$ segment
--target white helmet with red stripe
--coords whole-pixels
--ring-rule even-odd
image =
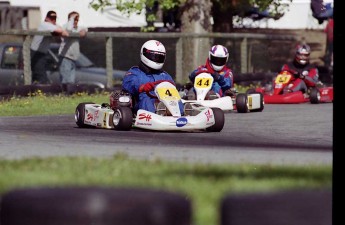
[[[140,56],[141,60],[141,62],[145,64],[147,66],[152,69],[158,70],[162,69],[163,66],[165,61],[166,55],[166,51],[164,45],[160,42],[156,40],[150,40],[146,42],[145,42],[141,48]]]

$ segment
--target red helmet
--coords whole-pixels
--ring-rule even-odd
[[[309,45],[306,44],[296,45],[296,51],[295,58],[296,62],[302,65],[304,65],[308,63],[309,61],[310,52],[311,52]]]

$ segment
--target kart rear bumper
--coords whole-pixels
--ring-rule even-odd
[[[225,97],[218,98],[211,100],[186,100],[182,99],[183,103],[199,104],[206,107],[215,108],[219,108],[223,110],[224,111],[234,110],[234,106],[232,98],[228,96],[223,96]]]

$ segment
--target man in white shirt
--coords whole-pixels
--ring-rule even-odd
[[[79,12],[73,11],[68,14],[68,22],[62,27],[70,33],[75,33],[79,34],[79,37],[63,37],[62,40],[59,51],[60,61],[59,71],[60,73],[60,78],[62,85],[62,90],[68,93],[70,84],[75,84],[76,61],[80,55],[80,46],[79,41],[80,37],[85,37],[88,30],[87,28],[78,25],[79,19]]]
[[[47,60],[47,55],[49,48],[50,44],[53,40],[53,36],[34,35],[31,45],[31,61],[32,79],[32,83],[38,83],[45,84],[49,82],[47,76],[46,72]],[[57,15],[55,11],[48,11],[45,20],[38,26],[38,31],[46,31],[51,33],[56,36],[69,36],[68,32],[61,27],[56,24]]]

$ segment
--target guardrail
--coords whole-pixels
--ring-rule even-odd
[[[108,79],[107,84],[107,88],[110,88],[113,84],[112,78],[113,68],[113,52],[114,45],[119,44],[120,43],[114,43],[113,39],[116,38],[128,39],[132,38],[147,39],[176,39],[175,52],[175,81],[182,84],[184,80],[183,71],[190,71],[198,66],[200,62],[204,63],[209,47],[205,48],[205,54],[199,54],[201,51],[192,51],[188,48],[188,53],[184,52],[184,47],[189,47],[189,43],[198,43],[205,39],[209,46],[215,39],[222,40],[240,41],[240,63],[241,73],[245,73],[252,72],[247,69],[250,67],[251,58],[253,53],[250,48],[249,44],[249,40],[280,40],[295,41],[297,37],[290,35],[256,34],[257,33],[206,33],[202,34],[198,33],[156,33],[134,32],[88,32],[87,37],[91,38],[96,37],[104,37],[105,43],[105,54],[107,74]],[[27,85],[31,84],[30,48],[33,35],[51,36],[50,32],[28,31],[11,30],[9,31],[0,32],[0,35],[11,35],[22,36],[24,41],[23,46],[24,70],[24,84]],[[78,34],[71,34],[70,37],[78,37]],[[195,58],[192,62],[185,58]]]

